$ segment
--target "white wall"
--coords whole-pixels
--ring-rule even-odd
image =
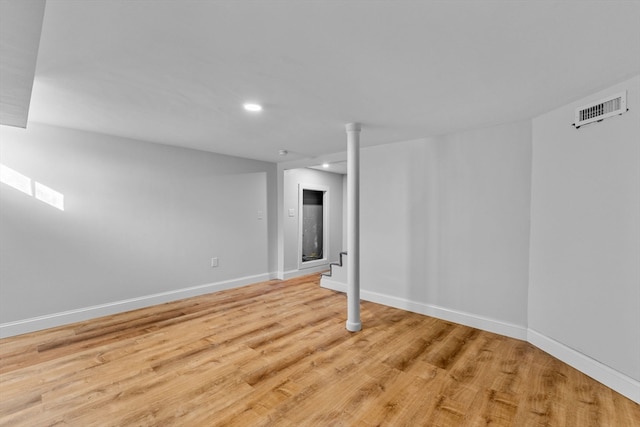
[[[64,194],[66,211],[61,211],[0,183],[0,323],[12,322],[162,293],[171,293],[185,288],[245,278],[255,282],[276,270],[275,207],[276,189],[274,164],[30,123],[28,130],[1,126],[0,162]],[[219,257],[219,268],[211,268],[209,259],[214,256]],[[263,212],[263,219],[258,219],[258,211]]]
[[[284,267],[287,277],[298,270],[299,215],[298,184],[309,184],[325,186],[329,188],[329,226],[330,230],[329,237],[329,262],[337,261],[339,252],[343,250],[342,243],[343,239],[342,235],[343,227],[342,221],[343,217],[343,180],[342,175],[305,168],[284,170]],[[294,216],[290,217],[288,213],[289,209],[294,209]]]
[[[437,178],[436,157],[436,146],[433,141],[416,140],[361,149],[360,172],[360,237],[361,289],[423,303],[429,302],[428,293],[435,282],[429,281],[428,272],[437,271],[437,254],[429,252],[428,243],[437,229],[437,194],[434,184]]]
[[[600,362],[636,380],[640,380],[640,75],[632,79],[533,119],[533,148],[529,306],[528,320],[530,329]],[[576,129],[572,127],[575,107],[627,89],[629,113]]]
[[[445,136],[438,141],[439,239],[439,266],[438,295],[434,302],[439,305],[524,326],[527,324],[527,296],[528,274],[531,152],[531,125],[529,121]]]
[[[531,144],[530,122],[524,122],[433,138],[364,148],[361,155],[361,285],[364,295],[370,292],[388,297],[400,306],[461,321],[511,335],[522,336],[527,323],[527,302]]]

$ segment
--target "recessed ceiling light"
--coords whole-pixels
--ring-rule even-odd
[[[329,163],[323,163],[322,166],[324,168],[328,168],[330,166]]]
[[[262,106],[258,104],[254,103],[246,103],[244,104],[243,105],[244,109],[251,112],[257,112],[262,111]]]

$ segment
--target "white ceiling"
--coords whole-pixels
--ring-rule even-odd
[[[314,169],[326,172],[337,173],[337,174],[346,175],[348,171],[348,166],[346,161],[335,161],[333,162],[324,162],[320,164],[313,164],[307,167],[311,168],[309,169]],[[328,166],[324,166],[325,163]]]
[[[275,162],[283,160],[277,150],[288,149],[287,160],[344,151],[346,142],[344,123],[355,121],[363,123],[362,146],[393,142],[527,119],[640,73],[640,1],[305,1],[301,0],[231,1],[80,1],[48,0],[46,7],[29,116],[32,121]],[[261,114],[246,114],[241,105],[249,99],[265,105]]]

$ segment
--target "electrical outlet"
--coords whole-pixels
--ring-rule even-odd
[[[218,267],[219,263],[218,257],[212,257],[211,260],[211,267],[213,268]]]

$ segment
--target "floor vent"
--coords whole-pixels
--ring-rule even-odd
[[[594,102],[576,109],[574,126],[578,128],[586,124],[598,121],[601,121],[609,117],[622,114],[627,111],[626,96],[626,91],[625,91],[595,102]]]

